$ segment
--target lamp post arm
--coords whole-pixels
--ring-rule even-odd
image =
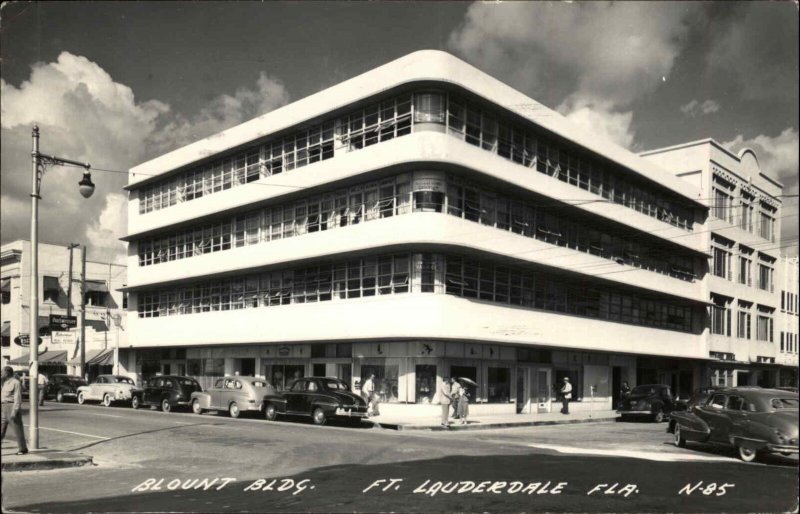
[[[88,170],[91,168],[91,164],[68,159],[55,156],[51,156],[39,153],[38,156],[40,163],[48,165],[59,165],[68,164],[77,166],[82,167]]]

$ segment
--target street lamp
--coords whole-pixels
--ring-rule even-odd
[[[32,172],[31,215],[30,296],[30,353],[31,357],[29,398],[30,404],[30,445],[33,450],[39,449],[38,395],[38,345],[39,337],[38,316],[39,312],[38,285],[38,201],[40,197],[41,180],[46,172],[46,166],[61,165],[71,165],[81,167],[85,169],[83,177],[78,184],[80,193],[84,198],[88,198],[93,194],[95,187],[91,180],[90,171],[90,164],[54,156],[50,156],[39,153],[39,127],[35,124],[32,130]]]

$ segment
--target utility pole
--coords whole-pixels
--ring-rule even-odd
[[[38,318],[39,314],[38,245],[38,202],[40,198],[41,183],[48,165],[70,165],[80,167],[85,169],[82,180],[78,183],[79,191],[84,198],[88,198],[93,194],[95,187],[91,180],[89,164],[63,158],[41,154],[39,150],[39,126],[34,125],[32,131],[32,148],[31,217],[30,283],[30,367],[29,371],[30,383],[29,391],[30,409],[29,425],[30,429],[30,445],[33,450],[39,449],[39,439],[38,398],[39,392],[38,381],[39,335]]]
[[[82,262],[81,269],[81,284],[80,291],[81,297],[80,306],[81,304],[80,313],[80,376],[86,380],[85,350],[86,346],[85,338],[86,336],[85,317],[86,308],[85,297],[86,264],[86,247],[85,245],[81,247]]]
[[[67,304],[67,309],[66,316],[69,317],[71,316],[72,306],[72,281],[73,259],[73,249],[81,245],[75,243],[71,243],[68,245],[69,253],[69,265],[68,288],[67,295],[68,299]]]

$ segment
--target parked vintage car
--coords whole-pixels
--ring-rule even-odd
[[[158,406],[165,412],[169,412],[176,407],[189,407],[192,402],[192,392],[203,392],[200,385],[194,378],[182,376],[155,376],[145,381],[142,389],[134,391],[131,406],[135,409],[141,406]]]
[[[191,403],[193,412],[198,415],[207,410],[222,411],[228,411],[231,417],[237,418],[242,411],[261,411],[264,396],[274,394],[274,388],[265,379],[246,376],[227,376],[216,380],[215,386],[204,391],[198,391],[191,393]]]
[[[674,445],[685,448],[687,442],[695,442],[719,444],[735,447],[743,461],[749,462],[755,459],[758,453],[775,452],[787,455],[798,453],[798,394],[775,389],[743,387],[717,389],[705,401],[692,406],[685,412],[674,413],[666,431],[674,434]]]
[[[655,422],[661,422],[665,420],[672,411],[675,403],[670,386],[656,384],[649,385],[640,385],[633,388],[628,397],[621,401],[618,412],[623,420],[636,417],[641,418],[648,418]]]
[[[133,392],[136,388],[135,382],[130,378],[126,376],[112,375],[101,375],[96,378],[94,382],[88,385],[81,386],[77,388],[77,399],[79,404],[83,404],[87,401],[101,401],[103,405],[110,406],[115,402],[131,402],[134,397]]]
[[[321,425],[325,423],[328,418],[359,419],[367,417],[367,404],[362,397],[351,392],[349,386],[341,380],[335,378],[309,377],[295,380],[284,393],[275,393],[264,398],[264,407],[265,415],[268,420],[275,420],[279,414],[310,416],[315,424]]]
[[[79,387],[88,385],[86,381],[79,376],[68,375],[64,374],[54,374],[49,377],[49,381],[45,389],[45,399],[54,399],[58,402],[63,402],[69,399],[77,399]]]

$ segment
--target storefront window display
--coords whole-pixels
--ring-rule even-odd
[[[206,359],[187,359],[187,372],[189,376],[197,380],[204,390],[212,386],[216,378],[224,376],[224,359],[216,358],[210,358]]]
[[[416,365],[415,370],[415,397],[416,403],[422,403],[426,404],[431,403],[436,392],[437,366],[425,364],[426,365]]]
[[[473,366],[457,366],[451,366],[451,376],[456,379],[461,378],[468,378],[477,384],[477,367]],[[477,387],[461,382],[462,386],[466,389],[469,395],[470,402],[474,403],[477,399]]]
[[[398,387],[399,365],[367,364],[361,364],[361,370],[360,383],[363,384],[368,378],[370,374],[375,374],[374,382],[375,392],[378,396],[381,403],[396,403],[398,400]]]
[[[295,379],[301,378],[305,376],[305,366],[301,364],[274,364],[265,366],[265,375],[276,390],[283,391],[287,389]]]
[[[508,403],[510,398],[510,368],[504,367],[489,367],[487,371],[487,382],[488,386],[487,395],[487,399],[489,403]]]

